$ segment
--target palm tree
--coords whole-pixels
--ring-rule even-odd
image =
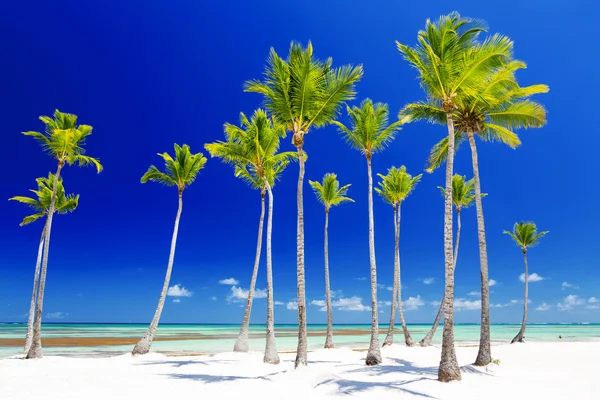
[[[381,363],[381,355],[379,343],[376,267],[374,229],[373,202],[373,185],[371,165],[371,160],[374,153],[381,152],[394,138],[401,125],[400,120],[388,125],[388,105],[381,103],[374,103],[369,99],[365,99],[359,106],[347,107],[347,111],[351,124],[350,128],[337,121],[332,121],[337,126],[348,144],[365,155],[367,161],[368,183],[369,231],[369,243],[371,290],[372,324],[370,345],[366,358],[366,365],[376,365]]]
[[[472,205],[473,201],[475,200],[474,179],[466,181],[466,176],[455,174],[452,180],[452,201],[456,211],[457,221],[457,228],[453,258],[454,262],[454,269],[456,268],[461,230],[461,210],[467,208]],[[418,343],[423,347],[429,346],[436,331],[440,321],[443,310],[444,298],[442,298],[439,309],[432,327],[425,337]],[[445,196],[445,188],[439,187],[443,195]],[[487,196],[483,192],[482,197]]]
[[[176,186],[178,191],[178,206],[172,238],[166,275],[156,311],[149,327],[146,333],[134,347],[132,351],[132,355],[141,355],[149,352],[159,321],[164,305],[170,280],[173,265],[179,225],[182,209],[182,195],[185,188],[193,183],[201,170],[204,167],[207,160],[202,153],[192,154],[188,145],[180,146],[174,143],[175,158],[165,152],[157,154],[164,159],[166,172],[162,172],[156,166],[151,165],[145,174],[141,177],[141,183],[152,181],[168,186]]]
[[[21,226],[27,225],[47,215],[50,206],[55,179],[53,174],[50,173],[48,178],[36,178],[38,190],[29,190],[35,194],[37,198],[33,198],[22,196],[15,196],[8,200],[17,201],[26,205],[37,212],[24,218],[20,225]],[[26,341],[23,353],[27,354],[32,343],[35,309],[43,246],[45,235],[45,227],[44,227],[40,238],[34,275],[34,281],[27,326]],[[58,182],[57,194],[55,204],[55,211],[59,214],[64,214],[72,212],[78,207],[79,195],[66,195],[61,178]]]
[[[331,206],[335,206],[345,202],[354,202],[354,200],[346,196],[348,190],[351,185],[349,184],[341,187],[337,179],[337,175],[332,173],[328,173],[324,175],[322,183],[308,180],[312,187],[318,201],[322,203],[325,207],[324,249],[325,271],[326,304],[327,312],[327,330],[324,348],[333,348],[333,338],[332,315],[331,294],[329,272],[328,235],[328,219]]]
[[[542,127],[546,122],[546,113],[543,106],[527,99],[530,95],[547,92],[549,88],[545,85],[534,85],[522,88],[518,85],[514,76],[516,71],[527,66],[522,62],[513,60],[492,73],[489,79],[475,91],[476,95],[466,96],[463,102],[456,107],[453,117],[456,128],[455,138],[457,147],[467,138],[470,144],[475,187],[475,201],[477,214],[480,257],[482,303],[481,333],[479,350],[475,364],[481,366],[489,364],[492,360],[491,356],[489,302],[489,279],[486,241],[478,163],[478,156],[476,147],[475,136],[485,141],[499,141],[514,149],[521,144],[514,130],[521,128]],[[444,124],[445,112],[433,102],[425,106],[419,105],[408,112]],[[447,137],[434,146],[430,155],[428,171],[432,171],[445,161],[447,156]]]
[[[299,321],[298,344],[295,367],[307,364],[307,346],[304,250],[303,180],[305,167],[304,136],[313,128],[323,127],[336,118],[343,102],[351,100],[355,97],[355,85],[363,75],[362,65],[355,67],[348,65],[333,69],[331,57],[324,62],[313,57],[313,48],[311,42],[304,48],[298,43],[292,41],[287,59],[283,59],[271,48],[263,81],[252,80],[245,83],[245,91],[263,94],[267,109],[293,133],[292,142],[297,149],[299,164],[299,173],[297,191],[297,252],[298,310]]]
[[[57,160],[58,164],[56,173],[54,177],[55,182],[52,187],[53,189],[47,213],[46,224],[44,231],[44,239],[38,298],[36,308],[32,343],[25,358],[39,358],[43,356],[41,340],[41,326],[47,267],[53,214],[56,210],[56,203],[58,184],[62,168],[66,165],[77,164],[81,166],[94,165],[98,173],[103,169],[98,159],[85,155],[84,147],[86,138],[92,133],[92,127],[88,125],[77,125],[77,116],[73,114],[63,113],[56,109],[53,118],[45,116],[38,117],[45,125],[45,133],[31,131],[22,133],[27,136],[31,136],[40,143],[44,151]]]
[[[293,152],[286,152],[278,153],[281,138],[285,136],[285,127],[276,120],[268,117],[264,110],[259,109],[254,112],[250,120],[241,112],[240,117],[240,127],[225,123],[226,142],[217,142],[205,145],[211,156],[221,157],[223,161],[234,165],[236,169],[236,175],[255,184],[261,183],[269,195],[269,209],[267,225],[266,255],[267,263],[267,336],[264,358],[265,363],[276,364],[280,362],[275,343],[271,243],[272,232],[273,198],[272,188],[276,179],[283,171],[291,161],[297,159],[297,154]],[[248,327],[253,293],[258,265],[258,258],[255,264],[244,320],[240,332],[241,349],[247,348]],[[257,258],[261,250],[257,248]],[[261,227],[258,235],[262,234]]]
[[[401,204],[412,191],[421,178],[423,174],[413,177],[407,173],[405,165],[399,168],[393,167],[389,169],[387,175],[377,174],[383,180],[379,183],[380,187],[375,189],[385,202],[392,204],[394,212],[395,250],[394,255],[394,279],[390,320],[388,331],[382,347],[393,344],[393,335],[395,320],[395,307],[397,301],[406,346],[413,346],[414,342],[407,328],[403,313],[401,291],[400,253],[399,250],[401,211]]]
[[[483,31],[483,24],[479,21],[462,17],[455,11],[433,22],[427,20],[426,29],[418,33],[418,44],[413,48],[397,42],[397,47],[407,61],[418,71],[420,82],[426,93],[427,99],[443,109],[448,130],[444,218],[445,281],[444,328],[440,366],[438,372],[438,380],[445,382],[461,379],[454,346],[454,323],[453,319],[454,285],[452,244],[453,238],[452,185],[455,139],[453,113],[469,94],[473,93],[488,79],[490,72],[502,66],[511,58],[512,42],[499,34],[486,39],[481,43],[477,42],[478,35]],[[420,102],[406,106],[400,114],[404,122],[415,120],[418,116],[405,111],[414,108],[426,108],[429,102]]]
[[[530,247],[536,246],[541,238],[549,232],[547,231],[537,232],[537,228],[535,224],[531,222],[522,222],[514,224],[512,232],[504,231],[504,233],[510,235],[519,248],[520,247],[523,253],[525,269],[524,278],[525,289],[524,296],[524,308],[522,324],[520,330],[516,336],[512,339],[511,344],[517,342],[523,342],[526,325],[527,315],[528,289],[528,273],[527,250]]]

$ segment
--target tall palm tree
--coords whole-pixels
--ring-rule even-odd
[[[264,358],[264,362],[277,365],[280,361],[276,348],[274,326],[274,313],[271,246],[273,205],[274,201],[272,190],[275,180],[283,171],[291,161],[297,159],[297,154],[293,152],[286,152],[278,153],[281,138],[285,136],[285,127],[276,120],[268,117],[264,110],[259,109],[254,112],[250,120],[241,112],[239,127],[232,124],[225,124],[226,142],[217,142],[205,145],[211,156],[219,157],[225,162],[232,164],[236,167],[236,175],[248,181],[257,183],[258,179],[269,194],[269,209],[267,225],[266,255],[267,263],[267,336]],[[247,344],[248,328],[253,291],[256,278],[253,271],[253,281],[249,293],[245,315],[240,334],[242,346],[248,348]],[[255,260],[255,272],[259,266]],[[258,257],[261,249],[257,249]]]
[[[531,222],[522,222],[514,224],[512,232],[504,231],[505,234],[508,234],[521,249],[523,254],[525,270],[524,275],[525,292],[524,293],[524,308],[522,324],[518,333],[510,343],[523,342],[526,325],[527,315],[528,289],[528,273],[527,250],[530,247],[536,246],[541,238],[549,232],[547,231],[537,232],[537,228],[535,224]]]
[[[298,346],[295,367],[307,364],[307,347],[304,248],[303,182],[305,169],[304,136],[313,128],[323,127],[336,118],[343,102],[351,100],[355,97],[355,85],[363,75],[362,65],[355,67],[348,65],[333,69],[331,57],[323,62],[313,56],[313,47],[310,41],[305,49],[298,43],[292,41],[287,59],[281,58],[272,47],[266,65],[264,81],[252,80],[245,83],[245,91],[263,94],[266,108],[293,133],[292,142],[297,149],[299,164],[299,173],[297,191],[297,247],[298,313],[299,319]]]
[[[467,208],[472,205],[473,201],[475,200],[474,179],[466,181],[466,176],[455,174],[452,180],[452,201],[456,211],[457,221],[457,228],[453,258],[454,262],[454,269],[456,268],[458,253],[461,230],[461,210]],[[431,329],[419,343],[423,347],[429,346],[436,331],[440,321],[443,310],[444,298],[442,298],[439,309]],[[445,197],[445,188],[439,187],[439,188]],[[481,197],[486,195],[484,192]]]
[[[53,189],[47,213],[46,224],[44,231],[44,239],[38,298],[36,308],[32,343],[25,358],[41,358],[43,354],[41,340],[41,326],[47,267],[53,214],[56,210],[56,203],[58,183],[62,169],[65,165],[79,164],[79,166],[94,165],[98,173],[103,169],[98,159],[85,155],[84,147],[86,138],[92,133],[92,127],[88,125],[77,125],[77,116],[73,114],[63,113],[56,109],[53,118],[46,116],[38,117],[45,125],[44,133],[33,131],[22,132],[27,136],[31,136],[40,143],[46,153],[57,160],[57,169],[54,179]]]
[[[182,196],[184,189],[193,183],[204,166],[207,160],[202,153],[192,154],[188,145],[180,146],[174,143],[175,159],[167,153],[158,154],[165,162],[165,172],[160,171],[156,166],[151,165],[145,174],[141,177],[141,183],[145,183],[149,181],[160,183],[166,186],[173,186],[177,187],[178,195],[178,206],[172,238],[166,274],[156,311],[149,327],[145,334],[135,346],[132,351],[132,355],[141,355],[149,352],[159,321],[164,305],[169,285],[173,265],[180,219],[182,211]]]
[[[51,203],[53,188],[55,180],[54,175],[50,173],[48,178],[36,178],[38,190],[29,190],[36,195],[36,198],[21,196],[15,196],[8,200],[17,201],[26,205],[37,212],[24,218],[20,225],[21,226],[27,225],[47,215]],[[27,326],[26,337],[26,341],[23,353],[27,354],[32,342],[36,300],[42,255],[43,246],[45,237],[45,226],[42,230],[37,256],[34,275],[34,281]],[[72,212],[77,208],[80,195],[66,194],[62,183],[62,179],[59,179],[55,204],[55,211],[59,214],[64,214]]]
[[[322,183],[308,180],[312,187],[318,201],[322,203],[325,207],[324,249],[325,281],[326,297],[327,319],[327,330],[324,348],[333,348],[332,306],[331,301],[331,295],[329,271],[328,236],[328,229],[329,211],[331,206],[335,206],[345,202],[354,202],[354,200],[346,196],[348,190],[351,184],[348,184],[341,187],[337,179],[337,175],[332,173],[328,173],[324,175]]]
[[[461,379],[454,346],[454,323],[453,319],[454,285],[452,244],[453,238],[452,185],[455,139],[453,113],[468,95],[476,91],[488,78],[491,71],[502,66],[512,57],[512,42],[499,34],[487,38],[481,43],[477,41],[479,35],[484,29],[482,22],[462,17],[454,11],[434,22],[427,20],[425,30],[418,33],[418,44],[413,48],[397,42],[398,49],[407,61],[418,71],[420,82],[426,93],[427,99],[443,109],[448,131],[445,195],[444,226],[445,281],[444,330],[438,380],[445,382]],[[426,107],[427,102],[420,102],[406,106],[405,110],[420,106]],[[403,122],[409,122],[417,118],[404,112]]]
[[[379,343],[376,267],[374,229],[373,202],[373,185],[371,159],[374,153],[381,152],[394,138],[401,125],[400,120],[388,125],[388,105],[381,103],[374,103],[369,99],[364,99],[359,106],[347,107],[347,112],[351,123],[350,128],[338,121],[333,121],[349,145],[353,148],[360,151],[366,157],[368,178],[369,236],[370,271],[371,285],[372,324],[370,345],[366,358],[366,365],[376,365],[381,363],[381,355]]]
[[[481,366],[491,363],[489,287],[489,278],[486,240],[478,162],[478,157],[475,136],[485,141],[498,141],[514,149],[522,143],[514,130],[521,128],[542,127],[546,122],[546,113],[543,106],[528,99],[532,94],[545,93],[549,90],[548,86],[538,84],[520,88],[515,78],[515,72],[527,66],[522,61],[512,60],[502,67],[495,70],[485,82],[470,95],[464,97],[464,101],[454,109],[453,118],[456,127],[455,138],[457,145],[468,139],[471,150],[474,179],[475,201],[477,214],[481,277],[482,308],[480,344],[475,364]],[[435,104],[430,103],[425,106],[419,105],[409,111],[414,115],[444,124],[444,111]],[[447,137],[434,146],[430,155],[428,171],[432,171],[447,159]]]
[[[412,191],[423,175],[421,174],[414,177],[406,172],[406,167],[402,166],[399,168],[393,167],[389,169],[387,175],[377,174],[383,180],[379,183],[380,187],[375,189],[385,202],[392,204],[394,215],[395,249],[394,254],[394,279],[390,320],[388,331],[383,344],[384,347],[393,343],[393,335],[395,320],[395,307],[397,301],[406,346],[413,346],[414,342],[408,330],[404,317],[402,303],[400,260],[400,253],[399,249],[400,237],[401,204]]]

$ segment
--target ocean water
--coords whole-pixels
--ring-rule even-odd
[[[148,324],[43,324],[42,331],[42,338],[61,338],[70,342],[68,346],[61,347],[49,346],[44,347],[44,354],[49,355],[76,356],[103,356],[118,355],[131,351],[133,345],[100,345],[107,338],[140,338],[147,328]],[[152,350],[169,354],[210,354],[231,351],[239,330],[239,325],[211,324],[161,324],[158,328],[156,338],[169,340],[154,340]],[[527,326],[526,341],[557,341],[559,334],[564,341],[581,341],[600,340],[600,324],[532,324]],[[370,336],[370,325],[334,325],[334,342],[337,348],[368,348]],[[24,339],[26,326],[22,324],[0,324],[0,358],[20,354],[23,345],[14,343],[16,339]],[[297,342],[297,325],[275,325],[278,351],[295,351]],[[479,338],[479,324],[456,324],[455,329],[455,340],[458,346],[477,345]],[[491,326],[491,336],[493,344],[509,342],[518,331],[520,325],[496,324]],[[308,325],[308,349],[322,348],[324,341],[325,325]],[[264,347],[264,339],[265,325],[250,325],[250,348],[254,351],[262,351]],[[430,330],[430,325],[411,324],[409,329],[414,340],[418,341]],[[441,324],[433,340],[433,345],[441,343],[442,328]],[[83,345],[79,341],[88,337],[99,345]],[[400,343],[404,342],[401,331],[396,330],[395,342]],[[382,343],[387,331],[387,326],[381,324],[380,329]]]

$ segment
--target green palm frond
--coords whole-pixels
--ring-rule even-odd
[[[432,173],[436,169],[440,167],[447,159],[448,143],[448,137],[446,136],[435,145],[430,152],[427,162],[426,167],[426,172]],[[455,140],[454,145],[455,152],[459,150],[460,145],[466,140],[466,135],[456,129],[454,139]]]
[[[547,231],[538,232],[535,223],[531,222],[523,222],[523,221],[514,224],[512,232],[508,231],[504,231],[504,233],[509,235],[513,239],[517,246],[521,248],[525,251],[527,248],[532,247],[538,244],[541,238],[549,232]]]
[[[318,201],[322,203],[328,211],[331,206],[338,205],[347,202],[354,202],[354,200],[346,196],[348,190],[351,184],[348,184],[341,187],[336,174],[332,173],[326,173],[323,178],[322,183],[308,180],[313,190]]]
[[[332,60],[321,61],[314,57],[312,45],[310,41],[305,49],[297,42],[291,42],[288,58],[284,60],[271,48],[267,63],[263,81],[257,80],[247,81],[244,86],[245,91],[258,93],[263,95],[265,105],[272,115],[284,124],[287,129],[297,132],[307,133],[311,127],[321,127],[327,124],[338,115],[343,102],[352,100],[356,94],[354,86],[361,78],[363,73],[362,66],[353,67],[349,65],[336,68],[332,68]]]
[[[77,116],[73,114],[63,113],[56,109],[53,117],[43,116],[39,118],[45,125],[45,129],[44,133],[37,132],[33,131],[23,132],[24,135],[32,137],[41,144],[44,151],[59,161],[59,163],[66,163],[70,165],[77,164],[81,166],[94,165],[99,173],[102,169],[102,165],[98,159],[85,155],[85,149],[84,147],[87,137],[92,134],[92,127],[88,125],[77,125]]]
[[[406,172],[406,166],[402,166],[399,168],[393,167],[389,168],[386,175],[378,174],[378,175],[382,180],[378,183],[379,187],[375,189],[385,202],[393,205],[401,203],[403,201],[411,194],[415,187],[422,177],[422,173],[414,177]]]
[[[475,184],[474,179],[466,180],[466,176],[455,174],[452,178],[452,201],[457,210],[459,210],[470,207],[475,199]],[[443,196],[445,195],[445,188],[438,186]],[[482,197],[488,196],[486,193],[481,193]]]
[[[159,153],[158,155],[164,159],[166,172],[162,172],[156,166],[151,165],[145,174],[141,177],[141,183],[152,181],[160,183],[166,186],[177,186],[180,193],[188,186],[194,182],[200,171],[204,166],[207,160],[202,153],[192,154],[190,148],[186,143],[182,147],[174,143],[175,159],[167,153]]]

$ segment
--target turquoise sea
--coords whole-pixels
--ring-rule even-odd
[[[131,344],[82,346],[77,342],[85,338],[98,343],[115,338],[140,338],[147,328],[147,324],[43,324],[43,338],[53,338],[73,342],[62,347],[48,346],[44,347],[44,354],[49,355],[76,356],[102,356],[123,354],[133,349]],[[169,354],[210,354],[231,351],[239,330],[239,325],[211,324],[161,324],[157,330],[156,339],[164,338],[169,340],[155,340],[152,346],[153,350]],[[533,324],[527,326],[526,341],[581,341],[600,340],[600,324]],[[334,325],[334,342],[337,347],[367,348],[370,336],[370,325]],[[17,345],[15,339],[24,339],[26,326],[22,324],[0,324],[0,358],[20,354],[22,350],[21,342]],[[277,347],[279,351],[295,351],[297,342],[297,325],[276,325]],[[459,346],[477,345],[479,338],[479,324],[456,324],[455,329],[455,340]],[[491,335],[493,344],[509,342],[519,329],[519,325],[497,324],[491,326]],[[308,325],[308,344],[311,349],[321,348],[324,342],[325,325]],[[262,351],[264,344],[265,325],[250,325],[250,342],[251,350]],[[414,324],[408,326],[414,340],[418,341],[430,330],[430,325],[420,325]],[[434,344],[439,344],[441,340],[442,326],[440,326],[434,339]],[[382,342],[387,331],[387,326],[381,325],[380,330]],[[397,331],[396,342],[402,344],[403,338],[401,331]]]

